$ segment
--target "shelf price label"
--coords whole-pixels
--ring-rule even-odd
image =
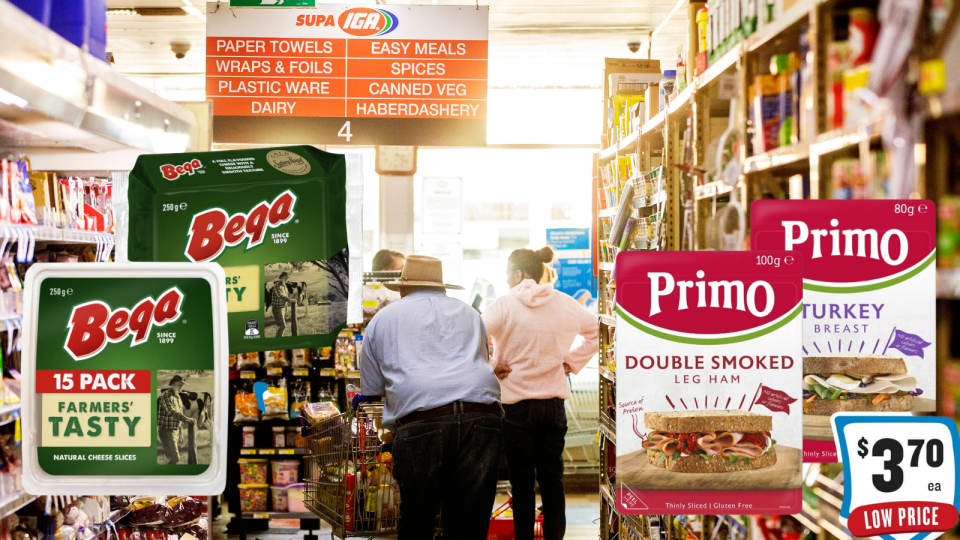
[[[837,446],[844,466],[845,487],[841,518],[854,536],[898,540],[932,540],[957,524],[959,499],[957,489],[958,464],[956,451],[960,443],[956,423],[951,419],[940,417],[921,417],[888,414],[838,413],[832,419]]]

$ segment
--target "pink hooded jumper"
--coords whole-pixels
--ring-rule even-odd
[[[512,289],[509,294],[498,299],[486,309],[482,316],[487,331],[494,341],[494,357],[491,365],[505,364],[513,370],[500,381],[502,403],[510,404],[527,399],[568,398],[571,392],[563,364],[568,364],[574,373],[578,373],[598,351],[599,331],[597,316],[589,312],[570,296],[554,290],[552,284],[541,285],[528,278]],[[577,335],[583,336],[582,344],[571,350],[572,345]]]

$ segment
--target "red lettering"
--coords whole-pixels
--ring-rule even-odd
[[[82,360],[95,355],[106,346],[105,334],[102,328],[110,314],[109,306],[101,302],[92,302],[75,307],[71,316],[67,340],[65,344],[65,348],[75,360]]]
[[[150,298],[143,300],[134,307],[131,313],[129,324],[129,330],[134,333],[134,337],[132,345],[143,343],[148,337],[150,327],[153,321],[153,313],[155,306],[154,302]]]
[[[109,320],[106,331],[107,338],[111,341],[118,341],[125,337],[127,330],[126,326],[130,317],[130,311],[124,308],[120,308],[112,313]]]
[[[296,26],[303,26],[304,24],[304,19],[305,15],[301,15],[303,14],[299,15],[298,15],[296,19]]]
[[[134,334],[130,347],[145,343],[149,337],[150,330],[153,325],[161,326],[179,319],[184,295],[174,287],[164,292],[155,303],[152,297],[145,298],[137,303],[132,309],[119,308],[111,312],[108,305],[100,301],[89,302],[75,307],[71,316],[67,338],[64,347],[75,360],[84,360],[98,354],[109,343],[117,343],[123,341],[130,333]]]
[[[224,234],[225,242],[229,245],[235,245],[241,241],[244,236],[244,231],[246,219],[246,216],[242,214],[236,214],[228,220]]]
[[[211,260],[219,256],[224,248],[224,239],[221,233],[225,225],[227,217],[225,212],[220,209],[213,209],[194,215],[188,234],[189,238],[185,254],[192,262],[201,262]]]
[[[169,180],[173,180],[179,177],[173,165],[161,165],[161,171],[164,177]]]
[[[295,217],[294,209],[297,199],[296,195],[290,190],[286,190],[269,203],[263,201],[252,208],[247,214],[238,213],[228,217],[225,211],[218,208],[210,209],[195,215],[192,220],[188,234],[188,240],[184,255],[192,262],[203,262],[217,259],[226,247],[238,245],[246,238],[247,242],[246,250],[262,243],[268,230],[287,223]]]

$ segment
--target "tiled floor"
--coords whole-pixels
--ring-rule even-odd
[[[599,493],[567,493],[567,528],[565,540],[597,540],[599,533]],[[269,531],[253,532],[248,532],[247,536],[248,540],[292,540],[301,538],[305,533],[296,529],[299,525],[296,521],[284,521],[276,520]],[[223,534],[223,522],[219,522],[221,526],[214,526],[213,540],[238,540],[238,536]],[[331,537],[331,528],[321,521],[323,528],[315,533],[323,540]],[[497,497],[496,507],[502,504],[506,499],[506,495]]]

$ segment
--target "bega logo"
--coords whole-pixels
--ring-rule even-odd
[[[261,245],[269,229],[278,227],[291,221],[295,216],[294,208],[298,197],[290,190],[285,190],[271,202],[263,201],[252,208],[249,212],[229,215],[222,208],[213,208],[199,213],[193,216],[188,233],[188,240],[184,254],[191,262],[202,262],[214,260],[228,247],[235,246],[247,240],[246,250]]]
[[[802,255],[804,267],[804,280],[809,290],[835,283],[848,289],[852,286],[878,288],[893,285],[934,262],[935,214],[933,203],[926,201],[845,201],[758,201],[751,206],[752,247],[755,251],[784,250]],[[915,210],[921,204],[926,204],[928,209],[922,215]]]
[[[172,181],[177,179],[183,175],[193,175],[198,170],[202,168],[201,162],[197,159],[194,159],[181,165],[164,164],[160,166],[161,173],[165,179]]]
[[[775,330],[799,315],[802,286],[799,261],[784,266],[782,253],[779,268],[760,265],[754,252],[697,252],[661,254],[627,252],[619,255],[617,262],[617,312],[625,322],[656,337],[679,342],[704,344],[743,341]]]
[[[356,37],[379,36],[390,33],[396,29],[399,23],[398,18],[387,10],[360,7],[345,10],[337,19],[338,26],[345,32]]]
[[[149,296],[139,301],[131,309],[119,308],[113,311],[108,304],[101,301],[92,301],[77,305],[73,308],[68,325],[68,332],[64,347],[73,359],[77,361],[85,360],[97,355],[110,343],[118,343],[133,335],[130,348],[147,342],[152,327],[165,325],[180,319],[184,295],[178,288],[172,287],[159,296],[156,300]]]

